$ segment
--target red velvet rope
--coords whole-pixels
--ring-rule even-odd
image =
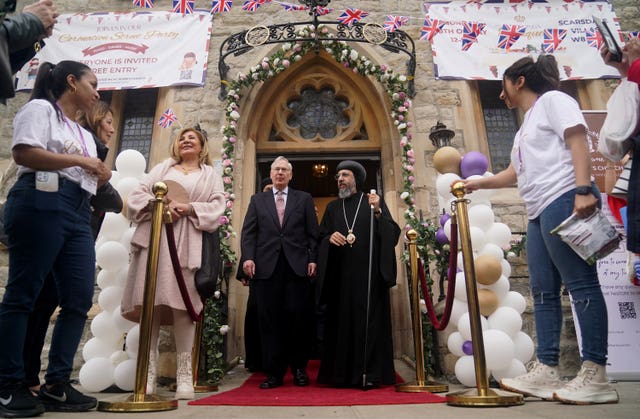
[[[422,260],[418,258],[418,271],[422,293],[427,309],[427,313],[431,322],[436,330],[441,331],[447,327],[450,319],[455,292],[455,283],[457,267],[457,225],[452,222],[451,227],[450,255],[449,259],[448,282],[444,313],[441,320],[438,319],[433,306],[432,297],[427,286]]]
[[[173,227],[173,223],[167,223],[165,227],[169,251],[173,268],[181,295],[187,311],[193,322],[198,322],[202,320],[203,312],[198,314],[196,313],[189,295],[182,272],[176,248]]]

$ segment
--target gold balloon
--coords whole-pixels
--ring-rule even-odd
[[[435,169],[440,173],[454,173],[460,176],[460,164],[462,157],[458,150],[450,146],[442,147],[436,151],[433,157],[433,161]]]
[[[498,308],[499,304],[498,296],[494,291],[487,289],[478,289],[478,302],[480,313],[481,315],[486,317],[490,315]]]
[[[484,285],[492,285],[499,279],[502,273],[502,268],[501,261],[490,255],[480,255],[474,260],[474,264],[477,282]]]

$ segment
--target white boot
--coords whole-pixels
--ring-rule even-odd
[[[589,404],[618,403],[619,397],[617,392],[614,387],[610,385],[606,377],[606,367],[590,361],[584,361],[580,370],[577,376],[565,386],[554,393],[554,399],[569,404],[578,404],[582,405]]]
[[[157,364],[159,356],[157,351],[152,350],[149,354],[148,367],[147,379],[146,390],[146,394],[156,394],[156,384]]]
[[[176,378],[177,384],[175,396],[176,399],[180,399],[187,400],[194,399],[193,375],[192,374],[192,356],[190,352],[182,352],[177,354],[177,371]]]

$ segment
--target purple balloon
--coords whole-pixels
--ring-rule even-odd
[[[443,228],[439,228],[436,232],[435,237],[438,243],[443,244],[449,243],[449,240],[446,235]]]
[[[463,353],[466,355],[473,355],[473,348],[472,341],[467,340],[467,341],[464,342],[462,346]]]
[[[444,227],[445,223],[450,219],[451,219],[451,216],[449,214],[445,213],[441,215],[439,221],[441,226]]]
[[[483,175],[487,171],[488,167],[488,160],[485,155],[478,151],[470,151],[463,156],[460,165],[461,175],[463,178],[467,178],[473,175]]]

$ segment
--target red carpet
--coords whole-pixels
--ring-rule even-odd
[[[285,377],[283,386],[274,389],[264,390],[258,388],[261,382],[265,380],[265,375],[261,373],[254,373],[238,388],[189,402],[188,405],[221,405],[244,406],[340,406],[363,405],[408,404],[442,403],[446,401],[445,397],[428,393],[416,393],[396,392],[394,386],[384,386],[380,388],[366,391],[358,389],[339,389],[327,387],[316,384],[316,379],[319,365],[318,361],[311,361],[308,366],[307,371],[311,380],[311,385],[306,387],[298,387],[293,385],[293,379],[289,372]],[[397,382],[403,382],[399,376]]]

